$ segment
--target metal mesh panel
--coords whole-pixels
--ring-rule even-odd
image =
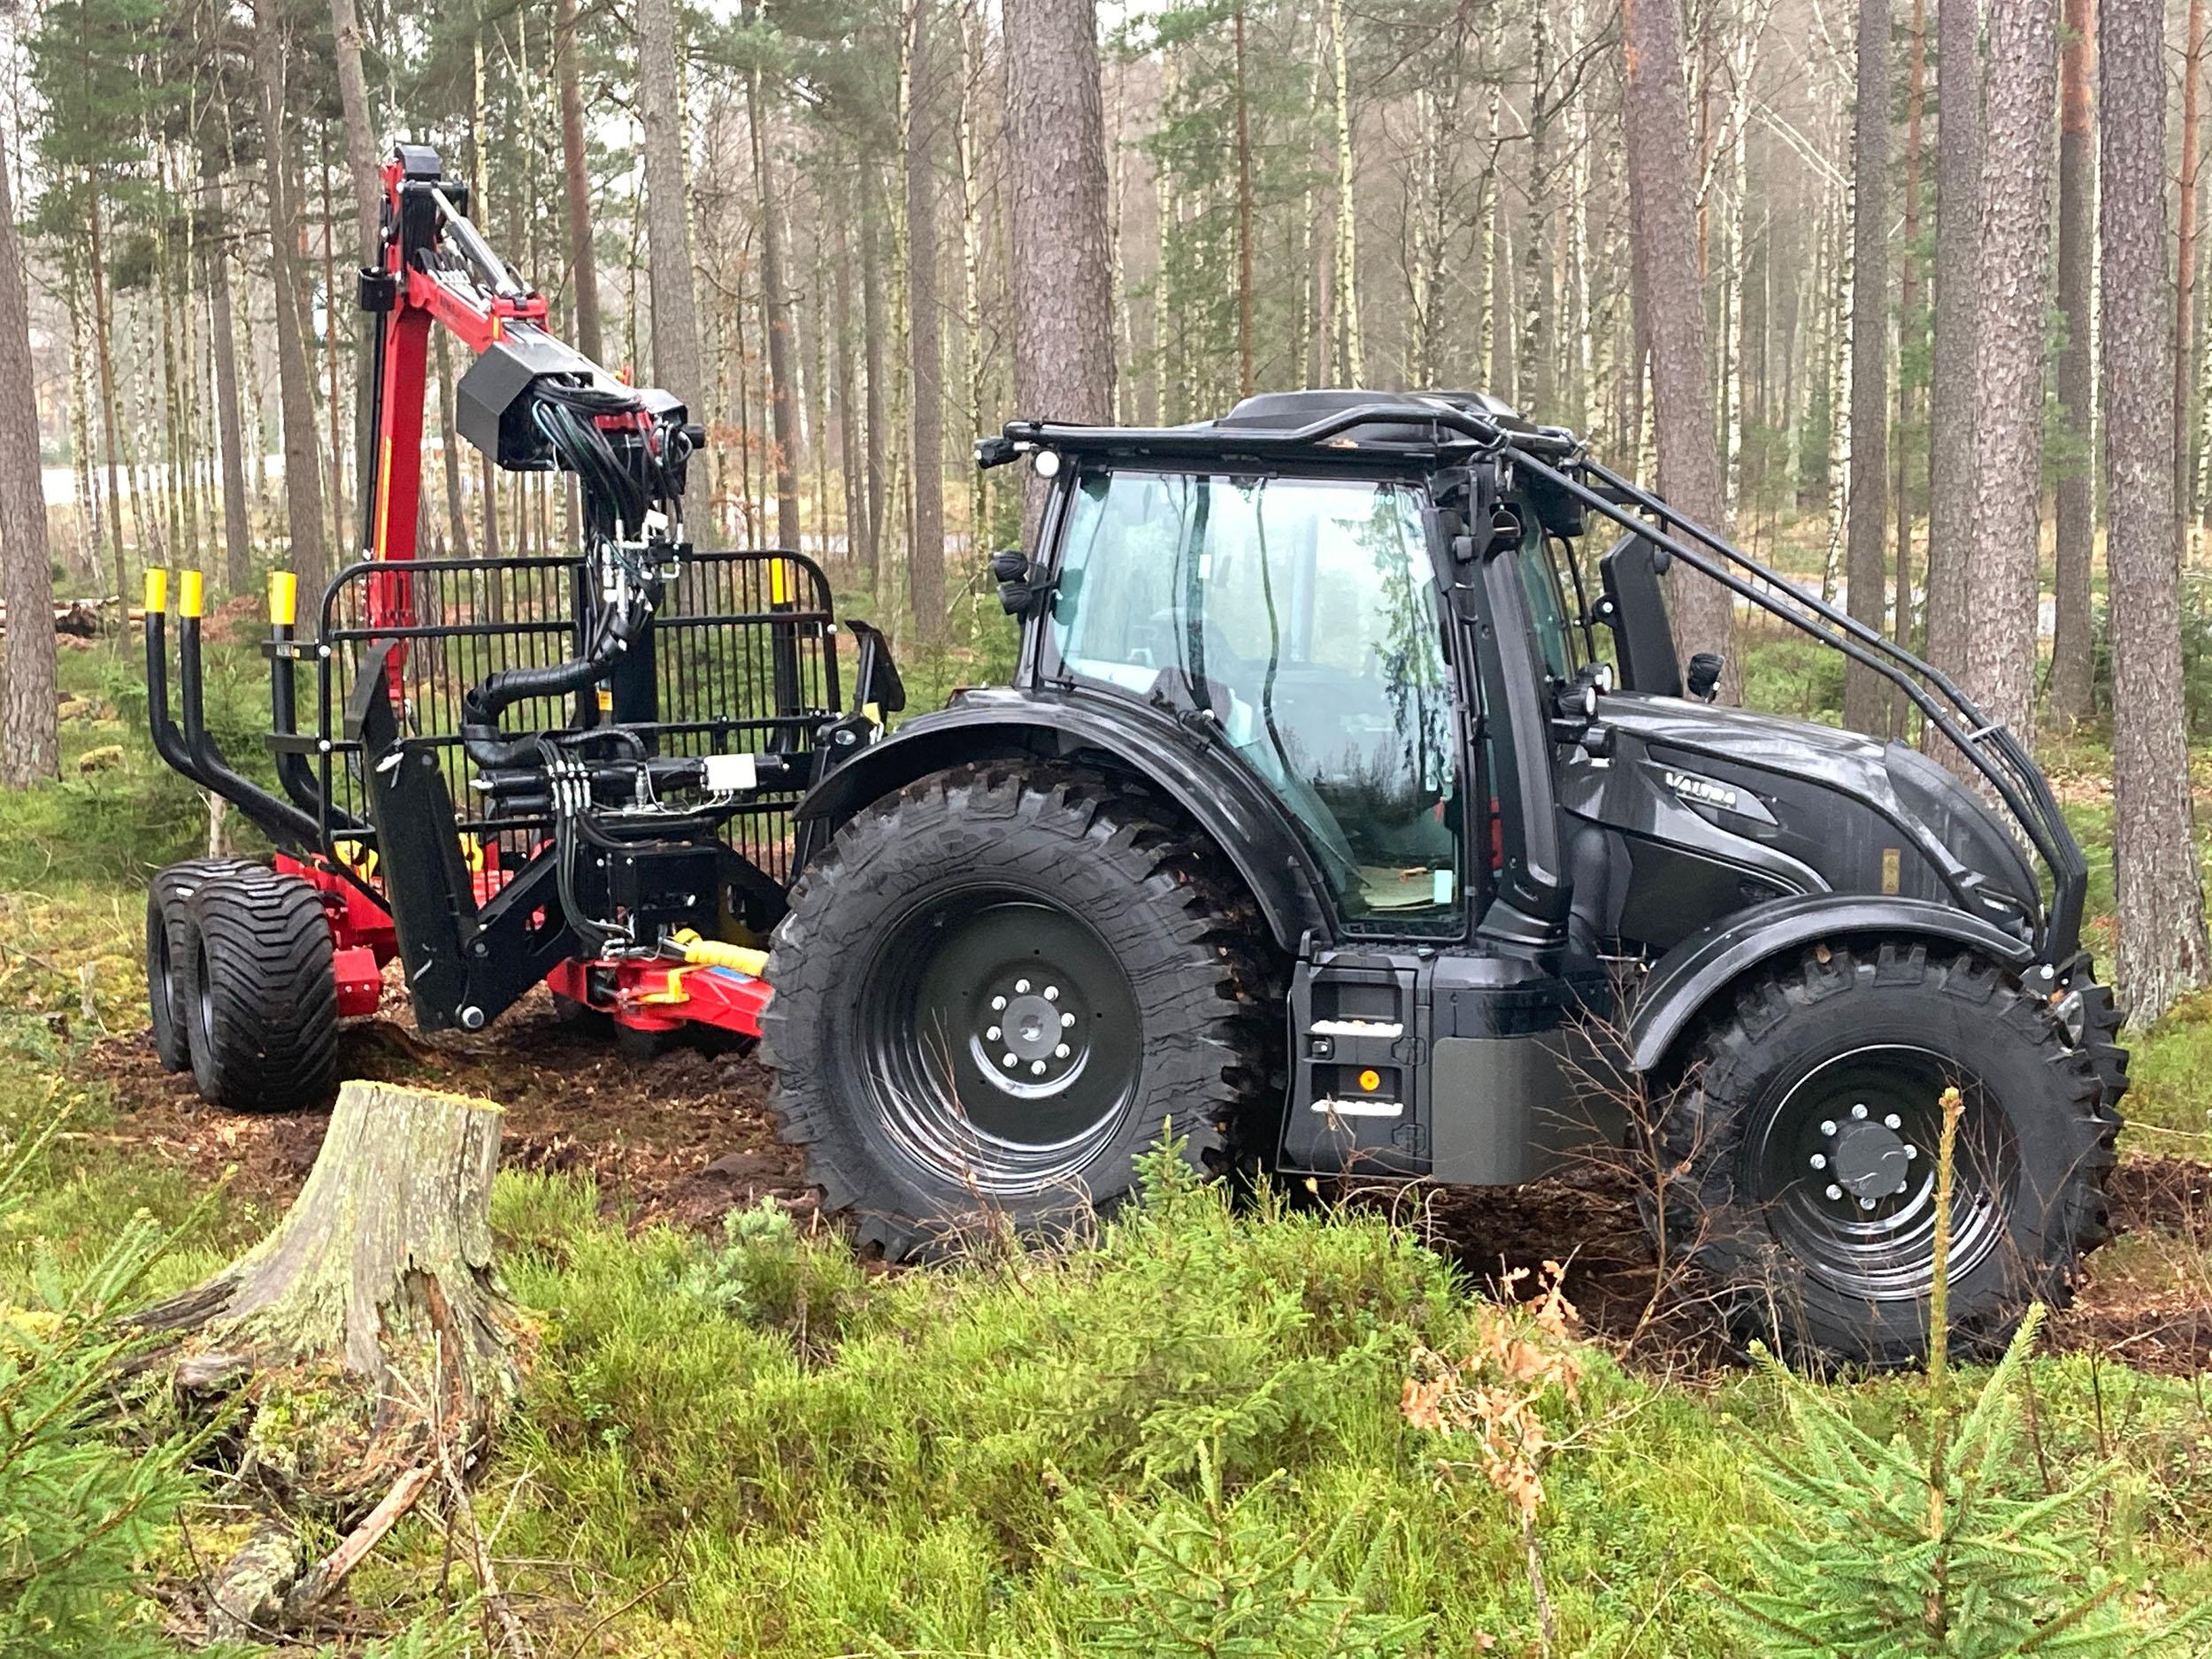
[[[549,828],[545,816],[488,803],[469,787],[475,770],[459,739],[463,694],[493,672],[510,668],[553,666],[580,655],[584,562],[576,558],[521,557],[356,565],[340,574],[324,599],[311,713],[321,750],[326,844],[348,838],[372,848],[358,747],[344,739],[344,703],[376,641],[396,637],[407,646],[399,677],[407,733],[437,753],[461,830],[500,849],[505,862],[518,863]],[[648,637],[655,671],[656,719],[631,723],[659,754],[806,753],[814,725],[841,705],[829,589],[819,568],[803,557],[777,552],[694,552],[664,596]],[[731,818],[723,833],[729,846],[780,882],[791,876],[789,817],[798,789],[764,789]],[[599,720],[597,694],[588,690],[577,698],[526,698],[504,712],[500,727],[509,736],[573,729]],[[412,620],[373,627],[373,614]]]

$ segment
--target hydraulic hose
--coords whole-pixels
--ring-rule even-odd
[[[564,696],[583,689],[603,679],[642,634],[659,600],[661,585],[657,580],[646,581],[637,592],[638,603],[623,605],[607,612],[585,655],[557,664],[498,670],[463,695],[461,730],[466,754],[481,767],[499,768],[532,764],[540,753],[535,734],[508,738],[498,730],[499,717],[516,703],[534,698]]]

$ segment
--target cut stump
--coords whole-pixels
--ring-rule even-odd
[[[285,1217],[265,1239],[201,1285],[142,1312],[134,1323],[172,1339],[150,1358],[192,1408],[223,1401],[240,1406],[236,1471],[261,1494],[273,1527],[309,1514],[327,1524],[380,1532],[422,1491],[431,1472],[471,1471],[519,1386],[514,1311],[494,1270],[488,1210],[503,1113],[493,1102],[356,1079],[342,1086],[316,1164]],[[293,1586],[326,1594],[367,1546],[314,1565],[270,1536],[258,1536],[217,1590],[218,1623],[241,1627],[300,1610]]]

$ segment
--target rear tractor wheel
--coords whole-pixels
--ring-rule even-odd
[[[257,866],[241,866],[201,881],[182,902],[187,938],[177,972],[194,1079],[203,1097],[238,1111],[272,1111],[325,1105],[337,1087],[338,1008],[332,934],[319,897],[307,882]]]
[[[1006,766],[961,767],[925,779],[857,814],[795,887],[766,972],[776,991],[764,1018],[764,1056],[778,1075],[773,1102],[784,1139],[805,1148],[809,1178],[894,1260],[910,1256],[994,1217],[1025,1233],[1053,1233],[1125,1198],[1136,1184],[1136,1159],[1166,1134],[1200,1167],[1224,1168],[1240,1150],[1239,1118],[1271,1072],[1281,1013],[1265,1001],[1264,933],[1248,895],[1208,842],[1140,789],[1094,774]]]
[[[2093,1056],[2072,1039],[2044,1000],[2026,994],[2000,965],[1972,953],[1893,940],[1821,945],[1745,984],[1694,1038],[1682,1088],[1663,1125],[1671,1177],[1663,1208],[1671,1241],[1725,1285],[1735,1332],[1847,1363],[1889,1367],[1924,1358],[1929,1337],[1942,1094],[1957,1086],[1964,1108],[1955,1144],[1948,1280],[1952,1346],[1963,1356],[2001,1348],[2032,1302],[2063,1302],[2081,1258],[2108,1235],[2104,1188],[2118,1128]]]

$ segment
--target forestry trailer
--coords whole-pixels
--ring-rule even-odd
[[[1025,465],[1043,500],[1036,545],[991,561],[1021,645],[1013,680],[886,730],[904,694],[881,634],[834,617],[822,572],[799,551],[703,552],[685,539],[682,490],[703,433],[673,397],[620,382],[547,333],[545,305],[486,244],[431,150],[403,146],[384,166],[383,258],[358,284],[372,326],[376,444],[364,488],[363,551],[296,619],[288,577],[271,587],[272,767],[249,779],[210,735],[203,706],[199,576],[178,581],[176,719],[172,720],[164,584],[150,580],[145,623],[152,733],[170,765],[234,804],[280,849],[272,865],[196,861],[161,872],[148,902],[154,1041],[208,1097],[242,1110],[300,1106],[333,1087],[338,1019],[373,1010],[395,959],[422,1029],[483,1027],[535,987],[645,1039],[695,1022],[764,1040],[782,1133],[862,1238],[904,1258],[986,1214],[1047,1233],[1131,1192],[1137,1157],[1164,1135],[1210,1170],[1525,1183],[1599,1147],[1628,1147],[1651,1178],[1648,1219],[1724,1287],[1742,1326],[1860,1363],[1908,1361],[1926,1344],[1943,1095],[1962,1090],[1948,1286],[1954,1327],[1969,1346],[2001,1339],[2032,1298],[2059,1296],[2101,1238],[2125,1069],[2113,1002],[2080,946],[2085,862],[2029,755],[1935,670],[1595,461],[1577,439],[1477,394],[1288,393],[1249,397],[1218,421],[1153,431],[1016,422],[976,446],[980,465]],[[1718,658],[1678,659],[1665,589],[1686,577],[1819,641],[1888,683],[1950,762],[1829,727],[1714,704]],[[478,354],[457,388],[459,433],[502,467],[575,476],[584,544],[565,557],[417,559],[427,339],[437,325]]]

